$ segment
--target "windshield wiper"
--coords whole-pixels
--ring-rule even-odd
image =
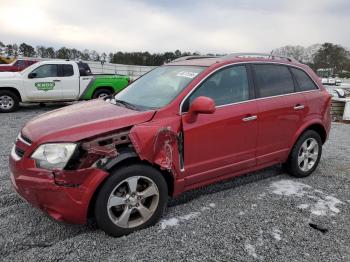
[[[139,108],[136,106],[130,103],[123,100],[114,99],[115,102],[122,105],[126,107],[134,110],[138,110],[139,112]]]

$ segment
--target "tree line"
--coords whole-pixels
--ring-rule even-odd
[[[85,49],[81,51],[74,48],[70,48],[62,47],[58,49],[41,45],[34,47],[26,43],[16,44],[5,44],[0,41],[0,54],[7,56],[16,56],[65,59],[75,60],[79,59],[83,60],[107,62],[121,64],[135,65],[156,66],[161,65],[167,62],[183,56],[194,55],[200,55],[200,52],[182,52],[179,50],[172,52],[157,53],[141,52],[120,52],[105,54],[107,53],[100,53],[94,50]],[[288,56],[308,65],[316,71],[319,69],[330,69],[333,75],[337,75],[341,77],[350,77],[350,53],[348,49],[340,45],[328,43],[321,44],[315,44],[308,47],[289,45],[272,50],[272,54]]]
[[[330,74],[329,76],[334,76],[345,77],[350,78],[350,51],[343,46],[325,42],[327,43],[321,44],[316,44],[308,47],[296,46],[286,46],[273,50],[272,53],[278,55],[284,55],[295,59],[301,62],[309,65],[312,69],[316,71],[320,69],[327,69]]]
[[[62,47],[56,50],[52,47],[46,47],[42,45],[39,45],[35,47],[25,43],[21,43],[20,45],[14,44],[5,44],[0,41],[0,51],[4,56],[15,57],[19,56],[30,57],[35,57],[55,59],[62,59],[96,61],[107,62],[121,64],[135,65],[156,66],[161,65],[165,62],[173,60],[182,56],[195,55],[199,55],[199,52],[190,53],[192,52],[182,52],[179,50],[172,52],[156,53],[152,54],[148,52],[125,52],[109,53],[108,55],[105,53],[99,53],[94,50],[85,49],[81,51],[74,48],[70,48]]]

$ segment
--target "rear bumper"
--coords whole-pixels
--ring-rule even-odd
[[[86,224],[89,205],[93,195],[98,186],[109,174],[97,168],[91,168],[74,171],[64,171],[54,172],[47,170],[36,168],[33,160],[28,158],[16,159],[11,155],[9,161],[11,173],[11,181],[14,188],[19,195],[35,207],[40,209],[56,220],[77,224]]]

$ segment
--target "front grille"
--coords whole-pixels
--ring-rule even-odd
[[[32,144],[32,143],[31,139],[30,139],[22,134],[20,134],[20,138],[24,141],[30,145]]]
[[[18,157],[22,158],[24,155],[25,151],[16,146],[15,147],[15,152]]]

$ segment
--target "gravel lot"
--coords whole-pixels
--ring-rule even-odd
[[[283,173],[279,167],[273,167],[238,178],[186,193],[181,198],[170,201],[163,220],[155,226],[120,238],[111,238],[99,230],[94,230],[84,226],[69,225],[55,222],[19,198],[10,186],[8,164],[8,155],[14,140],[23,124],[35,115],[54,109],[57,105],[44,108],[34,105],[30,105],[13,114],[1,114],[0,149],[0,261],[63,260],[70,261],[74,260],[143,261],[201,261],[205,260],[216,261],[350,261],[350,125],[334,123],[332,129],[330,140],[325,145],[322,159],[318,168],[312,176],[304,179],[294,179]],[[312,228],[310,224],[319,229]]]

